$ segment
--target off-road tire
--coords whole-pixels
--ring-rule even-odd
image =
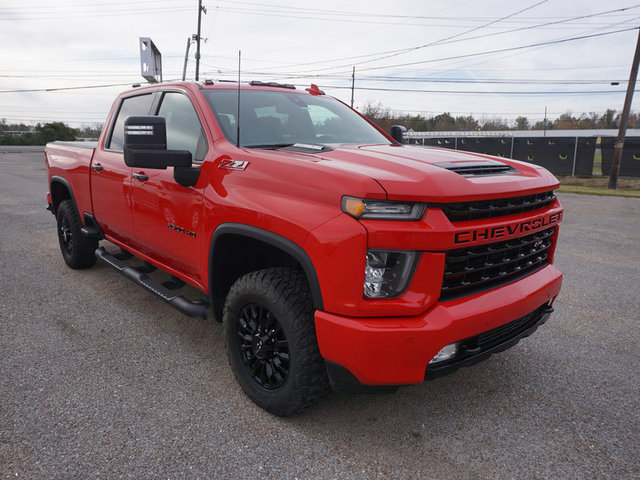
[[[313,316],[314,310],[307,281],[304,275],[296,270],[285,268],[271,268],[246,274],[235,282],[226,299],[223,318],[225,331],[225,339],[229,362],[237,380],[247,396],[260,407],[277,416],[291,416],[314,404],[329,392],[329,385],[323,360],[318,347]],[[264,317],[266,325],[271,324],[260,333],[255,331],[253,344],[249,339],[251,327],[247,323],[258,310]],[[288,366],[284,368],[280,356],[285,357],[284,349],[288,352]],[[260,349],[263,343],[259,338],[264,338],[267,352]],[[259,369],[263,366],[262,374],[255,372],[256,365]],[[282,345],[282,352],[277,350],[276,344]],[[286,370],[286,378],[282,378],[282,370]],[[274,319],[280,330],[273,326]],[[279,375],[275,374],[274,361]],[[268,364],[272,375],[268,375]]]
[[[75,269],[89,268],[96,263],[95,251],[98,246],[98,241],[87,237],[81,232],[82,224],[72,200],[64,200],[59,205],[56,213],[58,238],[61,251],[64,260],[69,267]]]

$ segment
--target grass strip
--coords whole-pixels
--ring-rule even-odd
[[[557,191],[561,193],[571,193],[592,195],[601,196],[608,196],[629,197],[640,198],[640,190],[631,190],[621,189],[611,190],[607,188],[573,185],[561,185]]]

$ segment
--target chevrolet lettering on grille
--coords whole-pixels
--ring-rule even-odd
[[[536,231],[536,230],[554,225],[560,222],[562,218],[562,212],[558,212],[538,218],[510,225],[466,231],[456,232],[454,236],[454,244],[463,244],[473,242],[480,240],[490,240],[503,238],[507,238]]]

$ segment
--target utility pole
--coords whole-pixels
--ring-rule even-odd
[[[615,147],[611,169],[608,189],[616,189],[617,185],[617,178],[626,135],[626,131],[628,124],[630,110],[637,77],[640,58],[640,28],[639,33],[626,94],[617,140]]]
[[[547,106],[545,106],[544,121],[544,135],[542,136],[546,137],[547,121]]]
[[[351,97],[351,108],[353,108],[354,102],[354,94],[355,76],[355,66],[353,66],[352,75]]]
[[[186,73],[188,58],[190,46],[192,39],[188,37],[187,42],[185,55],[183,68],[182,81],[185,81],[186,77]]]
[[[202,6],[202,0],[198,0],[199,5],[198,6],[198,14],[197,37],[196,42],[197,40],[196,56],[195,54],[196,61],[195,80],[198,81],[199,79],[199,70],[200,56],[201,58],[200,51],[201,29],[201,15],[203,11],[206,15],[206,8]]]

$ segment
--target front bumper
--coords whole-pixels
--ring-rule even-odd
[[[328,370],[336,390],[348,390],[340,386],[349,382],[363,385],[382,386],[413,384],[456,369],[461,366],[477,362],[497,351],[504,350],[532,332],[548,318],[548,311],[543,309],[551,304],[560,291],[563,275],[551,264],[516,282],[465,298],[437,303],[424,314],[411,317],[353,318],[317,311],[315,315],[316,329],[320,351],[329,366]],[[469,349],[459,362],[446,362],[437,368],[426,366],[436,353],[449,344],[469,339],[522,319],[537,311],[541,313],[525,321],[519,329],[502,329],[508,334],[496,344],[491,345],[482,352]]]

